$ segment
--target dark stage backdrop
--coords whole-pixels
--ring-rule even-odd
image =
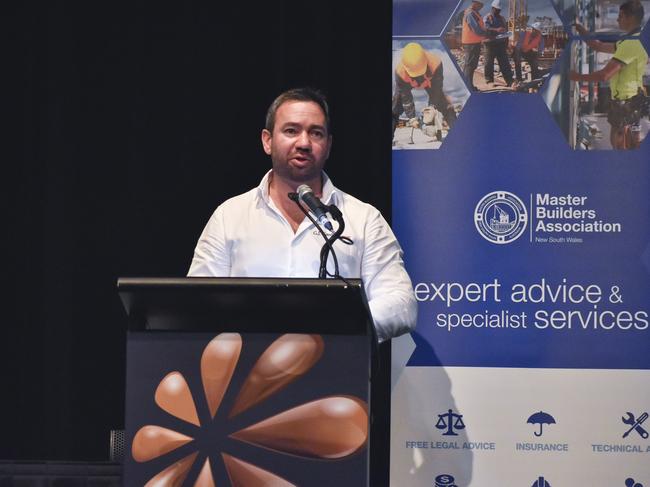
[[[8,153],[2,162],[9,188],[4,191],[8,248],[4,257],[8,287],[2,314],[2,379],[0,459],[107,460],[109,430],[123,427],[126,319],[114,287],[118,276],[182,276],[187,270],[196,240],[213,209],[223,200],[256,185],[270,164],[260,147],[259,134],[267,105],[280,90],[299,85],[319,86],[329,95],[334,119],[334,144],[328,170],[337,186],[377,206],[388,218],[390,206],[390,51],[391,1],[333,2],[141,2],[25,1],[5,5],[2,31],[8,34],[3,78],[12,84],[2,97],[9,123],[3,144]]]

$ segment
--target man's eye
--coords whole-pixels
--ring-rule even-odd
[[[290,135],[294,135],[298,132],[293,128],[286,128],[284,131],[285,134]]]
[[[310,132],[311,136],[316,139],[321,139],[324,137],[324,133],[320,131],[316,130]]]

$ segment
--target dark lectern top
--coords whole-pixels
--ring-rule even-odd
[[[349,279],[345,282],[332,279],[281,278],[119,278],[118,290],[130,320],[129,328],[133,331],[222,331],[338,334],[351,335],[372,335],[372,324],[362,283],[360,279]]]

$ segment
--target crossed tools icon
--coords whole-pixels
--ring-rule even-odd
[[[630,425],[630,428],[623,434],[623,438],[626,438],[634,429],[642,438],[646,439],[649,437],[649,433],[640,425],[647,420],[649,416],[648,412],[645,412],[635,419],[634,414],[626,411],[627,417],[622,417],[622,422],[625,424]]]

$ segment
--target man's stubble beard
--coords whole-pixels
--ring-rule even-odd
[[[272,168],[275,175],[287,182],[294,182],[300,184],[312,181],[317,178],[320,178],[324,164],[320,167],[314,165],[303,171],[293,167],[287,162],[277,163],[275,159],[272,159]]]

